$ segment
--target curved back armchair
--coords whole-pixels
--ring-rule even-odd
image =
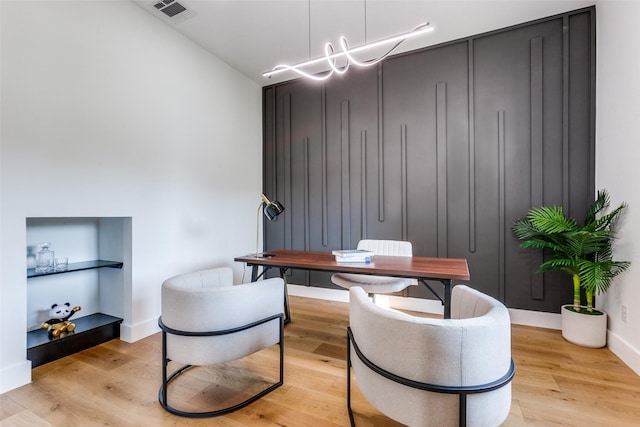
[[[343,288],[349,289],[355,286],[361,287],[370,295],[374,295],[380,293],[384,294],[402,291],[410,285],[417,285],[416,279],[347,273],[337,273],[332,275],[331,279],[333,283]],[[363,239],[358,242],[357,249],[373,251],[374,255],[401,256],[412,256],[412,243],[407,241],[383,240]]]
[[[162,332],[162,385],[159,391],[159,401],[164,408],[173,414],[189,417],[205,417],[221,415],[244,407],[283,384],[283,304],[284,282],[280,277],[247,284],[233,285],[232,268],[223,267],[179,275],[166,280],[162,285],[162,315],[158,321]],[[181,373],[194,366],[207,366],[242,358],[276,344],[280,347],[279,381],[261,392],[231,407],[203,412],[190,412],[174,408],[168,402],[168,384]],[[170,360],[185,366],[167,376],[167,367]]]
[[[509,312],[502,303],[465,285],[458,285],[452,289],[452,319],[439,319],[419,317],[383,309],[373,304],[361,288],[350,289],[350,326],[348,332],[348,400],[347,405],[352,427],[354,422],[351,406],[351,366],[357,379],[358,387],[369,402],[387,416],[409,426],[497,426],[508,417],[511,403],[511,380],[515,371],[511,356],[511,337]]]

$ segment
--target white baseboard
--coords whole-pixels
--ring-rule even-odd
[[[158,324],[157,317],[135,325],[130,325],[120,324],[120,340],[130,343],[134,342],[156,333],[160,330]]]
[[[509,308],[511,323],[514,324],[550,329],[561,330],[562,326],[561,318],[561,314],[557,313],[540,312],[529,310],[515,309]]]
[[[32,364],[30,360],[25,360],[25,361],[2,369],[0,372],[0,394],[4,393],[31,382],[31,374]]]
[[[640,375],[640,352],[632,347],[630,344],[609,330],[607,332],[607,347],[637,374]]]
[[[291,296],[296,296],[319,299],[342,302],[349,302],[349,294],[347,290],[330,289],[311,286],[288,284],[287,287],[288,294]]]
[[[443,309],[442,304],[438,301],[415,298],[409,298],[378,294],[376,297],[376,303],[381,306],[436,314],[443,314]],[[288,284],[287,287],[289,295],[349,303],[349,291],[345,289],[332,289],[300,285]]]
[[[437,300],[432,300],[419,298],[405,297],[389,295],[376,295],[376,303],[384,307],[388,307],[397,309],[414,311],[432,314],[443,315],[444,313],[444,308],[441,302]]]

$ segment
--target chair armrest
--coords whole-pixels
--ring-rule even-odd
[[[177,275],[166,280],[163,284],[163,286],[182,288],[204,288],[233,286],[233,270],[229,267],[218,267],[215,268]]]
[[[284,302],[284,282],[279,277],[258,282],[220,288],[179,288],[162,286],[162,318],[165,325],[170,328],[183,331],[201,332],[230,329],[248,324],[283,312]]]

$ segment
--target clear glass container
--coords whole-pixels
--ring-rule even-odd
[[[36,250],[39,248],[36,246],[27,246],[27,269],[31,269],[35,268],[36,264]]]
[[[40,243],[40,250],[36,254],[36,260],[35,273],[48,273],[54,271],[54,261],[55,255],[54,251],[49,250],[50,243]]]

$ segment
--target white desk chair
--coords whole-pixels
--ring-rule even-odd
[[[378,294],[385,294],[399,292],[412,285],[417,285],[416,279],[345,273],[337,273],[332,275],[331,279],[333,283],[341,287],[348,289],[355,286],[360,287],[371,296]],[[360,241],[357,246],[357,249],[373,251],[374,255],[401,256],[412,257],[412,243],[407,241],[383,240],[376,240],[366,239]]]

